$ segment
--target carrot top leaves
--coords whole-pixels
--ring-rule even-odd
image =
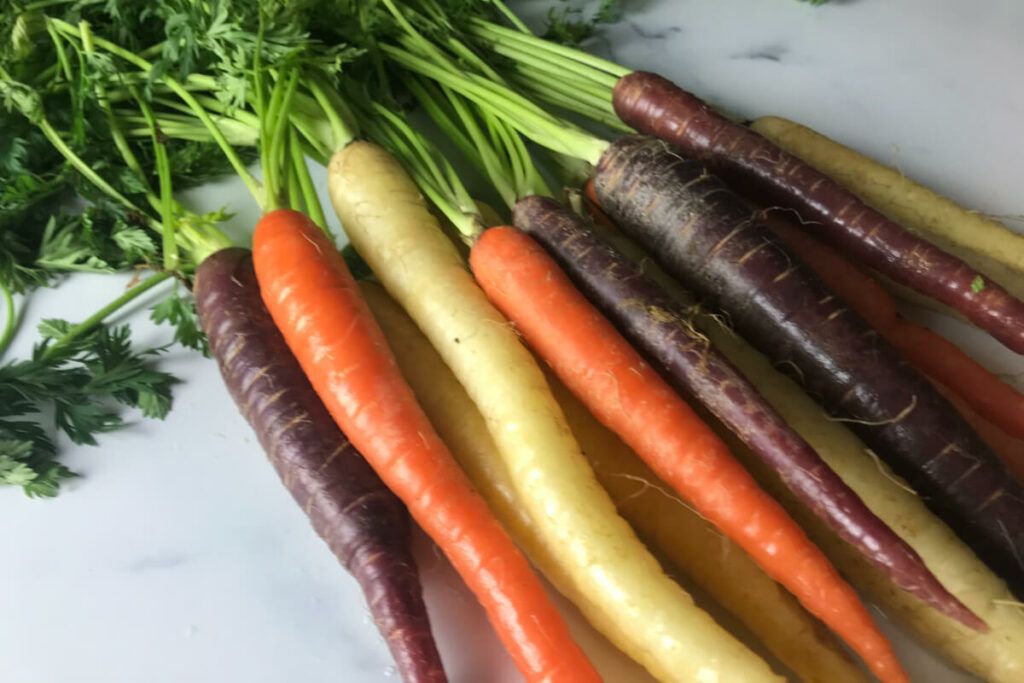
[[[138,409],[143,416],[163,419],[171,405],[171,387],[177,380],[153,367],[153,358],[163,352],[164,347],[138,351],[132,350],[129,326],[107,327],[101,322],[109,313],[168,279],[166,275],[156,275],[130,290],[82,324],[74,325],[64,320],[46,320],[38,327],[42,340],[35,348],[30,359],[10,362],[0,367],[0,484],[21,486],[30,497],[49,497],[57,495],[61,482],[76,475],[58,461],[55,440],[40,421],[39,413],[52,412],[55,426],[74,443],[95,445],[97,435],[120,428],[124,423],[117,408],[118,404]]]

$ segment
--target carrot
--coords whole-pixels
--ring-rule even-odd
[[[438,544],[488,612],[490,620],[522,673],[530,681],[596,681],[600,678],[570,636],[562,620],[527,563],[462,473],[414,399],[339,252],[304,214],[279,209],[263,215],[254,235],[254,263],[264,301],[279,329],[332,416],[393,492],[404,501],[412,516]]]
[[[919,552],[940,580],[991,627],[986,633],[971,630],[933,610],[907,592],[896,589],[887,578],[802,506],[776,477],[738,442],[731,442],[737,455],[765,488],[771,491],[850,581],[883,608],[886,615],[908,627],[909,631],[944,657],[991,683],[1017,683],[1024,678],[1024,614],[1005,584],[925,506],[926,502],[916,495],[882,463],[868,455],[865,445],[844,425],[830,420],[796,382],[774,369],[771,362],[717,321],[706,317],[701,327],[727,355],[758,387],[761,392],[814,447],[875,512],[891,525]]]
[[[962,207],[909,178],[898,169],[890,167],[863,155],[800,124],[777,117],[768,116],[756,119],[751,125],[751,129],[841,183],[867,203],[916,234],[957,255],[986,276],[995,280],[1018,298],[1024,297],[1024,236],[979,212]]]
[[[883,681],[908,681],[891,648],[852,589],[777,503],[761,490],[715,434],[686,405],[576,289],[542,248],[521,231],[505,227],[488,229],[473,248],[470,261],[474,273],[491,300],[515,322],[519,330],[573,392],[585,402],[598,419],[622,437],[655,472],[695,505],[699,512],[753,556],[766,572],[793,592],[803,604],[845,640]]]
[[[603,487],[611,494],[622,514],[657,551],[745,624],[781,661],[807,683],[865,683],[865,675],[827,630],[804,610],[788,592],[771,579],[746,555],[691,509],[664,492],[665,487],[620,439],[601,425],[555,376],[547,374],[551,389]],[[562,593],[580,601],[573,593],[573,584],[563,576],[557,559],[547,550],[539,531],[516,497],[514,482],[501,460],[482,415],[435,350],[411,320],[377,284],[361,283],[362,293],[386,335],[402,371],[428,416],[466,473],[519,546]],[[763,665],[707,615],[694,608],[695,623],[689,632],[708,663],[717,660],[721,679],[750,681]],[[623,672],[627,664],[601,660],[577,637],[601,671],[611,680],[638,681],[644,677],[640,670]],[[605,644],[605,658],[614,658],[619,651]],[[620,677],[611,678],[613,667]]]
[[[709,661],[700,647],[693,647],[693,611],[687,596],[666,574],[615,509],[613,503],[595,479],[534,358],[476,284],[424,200],[419,187],[390,153],[372,143],[355,143],[333,156],[327,177],[331,199],[352,242],[391,295],[409,314],[445,360],[481,412],[515,487],[515,495],[539,531],[546,548],[578,591],[580,608],[597,630],[663,681],[688,681],[733,662]],[[776,679],[764,665],[735,680],[768,681]],[[444,156],[429,154],[431,160],[441,165]]]
[[[1018,683],[1024,675],[1024,614],[1005,585],[946,525],[927,509],[923,500],[876,458],[867,456],[867,447],[842,423],[829,418],[795,381],[786,377],[767,359],[736,334],[718,315],[695,315],[696,324],[732,363],[738,367],[792,427],[798,431],[874,512],[909,543],[944,584],[990,626],[989,632],[974,631],[948,618],[897,586],[793,497],[779,479],[726,430],[721,432],[760,483],[773,493],[856,588],[868,594],[891,616],[903,623],[916,636],[951,661],[991,683]],[[659,268],[652,258],[613,226],[599,224],[602,235],[639,265],[683,306],[696,305],[695,297]]]
[[[639,351],[654,362],[670,385],[683,396],[692,397],[706,408],[772,468],[799,499],[892,578],[897,585],[972,628],[985,629],[984,624],[936,580],[918,555],[870,510],[822,460],[803,438],[794,432],[739,371],[694,327],[693,310],[681,306],[640,268],[553,199],[536,196],[520,199],[514,210],[515,224],[543,245],[573,281]]]
[[[861,315],[916,367],[940,383],[949,387],[978,413],[1007,433],[1018,438],[1024,438],[1024,395],[977,362],[951,342],[929,329],[905,320],[899,316],[895,302],[884,288],[833,249],[783,220],[774,219],[769,223],[772,229],[794,253],[801,257],[822,279]]]
[[[358,581],[377,626],[388,645],[403,680],[409,683],[442,683],[447,680],[431,632],[410,540],[408,512],[341,432],[316,395],[260,299],[249,250],[229,247],[206,258],[197,270],[194,289],[198,314],[228,389],[255,432],[273,466],[318,533],[340,561]]]
[[[663,141],[642,137],[625,137],[609,143],[545,111],[505,85],[473,74],[467,75],[441,57],[411,51],[394,45],[382,45],[382,53],[396,65],[448,87],[529,139],[555,152],[593,164],[601,208],[630,234],[643,242],[674,275],[732,319],[741,333],[754,340],[779,363],[785,363],[805,378],[809,388],[838,419],[850,420],[873,449],[911,483],[938,513],[1017,591],[1024,595],[1024,567],[1019,559],[1024,543],[1024,488],[1011,478],[998,458],[943,398],[858,316],[850,312],[807,267],[795,260],[754,216],[752,208],[699,163],[681,156]]]
[[[559,591],[578,604],[586,604],[556,556],[544,542],[540,528],[521,505],[513,479],[501,459],[483,416],[435,349],[400,307],[377,285],[362,282],[362,292],[392,346],[401,370],[429,417],[461,466],[516,542]],[[749,581],[743,588],[771,588],[767,595],[748,596],[756,606],[766,609],[763,619],[772,623],[778,633],[786,633],[786,652],[797,652],[812,660],[796,662],[797,667],[811,668],[839,662],[838,675],[843,676],[842,662],[854,668],[837,650],[827,650],[827,642],[806,642],[811,636],[805,635],[815,624],[798,605],[780,599],[780,589],[748,560],[753,575],[732,572],[728,575]],[[709,670],[714,670],[721,680],[758,680],[766,664],[697,606],[690,604],[692,620],[688,632],[692,649],[700,654]],[[742,556],[740,561],[729,562],[723,558],[720,536],[690,510],[677,506],[668,517],[693,533],[695,545],[711,564],[720,568],[741,565],[745,557],[738,549],[729,559]],[[641,681],[645,675],[639,665],[613,661],[626,657],[605,642],[602,660],[592,654],[595,665],[612,680]],[[595,452],[606,453],[605,437],[618,441],[587,414],[590,426],[603,430],[594,436],[588,429],[578,430],[582,420],[578,411],[571,411],[573,433],[587,441],[586,456],[595,463]],[[562,387],[558,402],[567,393]],[[610,464],[598,456],[600,464]],[[660,501],[662,495],[651,492]]]
[[[769,204],[777,204],[797,211],[815,234],[887,276],[963,313],[967,318],[1015,352],[1024,354],[1024,303],[960,259],[917,236],[869,206],[842,185],[755,132],[718,114],[700,99],[658,75],[636,71],[620,79],[614,88],[613,101],[617,115],[637,130],[657,136],[680,147],[684,153],[704,160],[728,180],[747,183],[758,191]]]
[[[880,457],[892,466],[927,502],[1015,591],[1024,594],[1024,567],[1019,560],[1024,543],[1024,489],[1007,472],[1004,465],[945,399],[858,315],[771,234],[752,207],[698,163],[680,157],[661,141],[639,137],[618,139],[600,160],[594,178],[601,207],[623,230],[643,243],[660,263],[711,306],[726,313],[737,330],[790,372],[797,373],[808,388],[836,418],[846,421]]]
[[[1009,435],[998,426],[991,423],[984,417],[975,412],[970,405],[966,403],[962,397],[953,390],[935,382],[935,388],[948,399],[979,435],[1004,462],[1009,470],[1020,482],[1024,482],[1024,440]]]
[[[697,513],[670,493],[670,488],[616,435],[599,422],[588,410],[553,374],[548,374],[552,389],[599,480],[612,496],[621,513],[653,549],[683,575],[691,580],[737,619],[804,683],[865,683],[867,675],[842,647],[837,638],[803,608],[787,590],[771,578],[739,547],[728,539]]]

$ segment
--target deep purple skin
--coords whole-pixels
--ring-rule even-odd
[[[940,581],[929,571],[921,557],[880,519],[861,500],[760,395],[744,376],[694,329],[689,312],[657,283],[644,274],[641,267],[602,239],[577,216],[552,199],[535,195],[519,200],[514,211],[514,224],[542,244],[583,292],[600,309],[638,350],[649,358],[678,392],[699,401],[752,451],[778,473],[784,484],[810,509],[900,587],[972,629],[987,630],[986,624],[943,587]]]
[[[619,80],[613,94],[615,112],[629,126],[677,145],[686,155],[703,160],[716,173],[732,184],[752,188],[765,203],[795,210],[801,218],[802,227],[888,277],[952,307],[1016,353],[1024,354],[1024,303],[955,256],[927,242],[864,203],[842,185],[755,132],[720,115],[701,100],[660,76],[646,72],[634,72]]]
[[[736,330],[802,384],[831,414],[841,419],[921,495],[923,500],[1020,596],[1024,596],[1024,490],[954,408],[858,315],[846,306],[759,221],[758,212],[697,161],[685,158],[665,141],[635,135],[617,140],[602,157],[595,174],[595,187],[602,209],[629,235],[642,244],[666,270],[715,309],[725,312]]]
[[[404,505],[386,486],[339,429],[315,393],[264,306],[258,291],[250,250],[229,247],[207,258],[197,270],[194,291],[200,320],[229,391],[256,434],[280,478],[343,566],[357,579],[378,628],[389,647],[405,683],[443,683],[447,680],[430,628],[417,569],[410,547],[410,521]]]

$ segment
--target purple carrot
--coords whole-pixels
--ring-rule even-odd
[[[984,622],[941,585],[918,554],[868,508],[845,483],[760,395],[755,387],[693,327],[689,312],[636,264],[587,227],[580,218],[550,198],[535,196],[520,200],[514,210],[514,223],[544,245],[575,283],[643,354],[653,360],[676,390],[701,402],[710,412],[778,473],[784,483],[803,503],[871,561],[898,586],[960,622],[976,630],[988,630]]]
[[[703,160],[726,180],[752,188],[767,202],[795,210],[802,219],[805,228],[883,274],[953,308],[1015,352],[1024,354],[1024,303],[955,256],[917,236],[869,206],[835,180],[746,127],[723,117],[701,100],[660,76],[646,72],[635,72],[620,79],[614,89],[613,102],[617,114],[627,124],[644,133],[654,135],[679,147],[686,154]]]
[[[602,209],[631,236],[645,246],[666,270],[715,308],[724,311],[735,328],[783,369],[791,372],[838,419],[845,420],[860,437],[922,496],[923,500],[1019,595],[1024,594],[1024,489],[946,400],[859,316],[847,307],[761,223],[756,211],[698,161],[687,159],[664,141],[637,136],[617,140],[602,157],[595,174],[595,189]]]
[[[336,425],[307,380],[260,299],[250,251],[238,248],[223,249],[206,259],[197,270],[194,289],[199,316],[228,389],[257,436],[282,481],[343,566],[356,577],[379,630],[389,646],[403,680],[409,683],[442,683],[447,680],[432,636],[417,569],[410,547],[410,521],[404,505],[388,489]]]

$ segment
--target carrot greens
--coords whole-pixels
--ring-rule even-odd
[[[3,330],[0,354],[13,339],[17,317],[13,307],[13,294],[30,295],[34,287],[59,285],[69,272],[107,273],[148,270],[154,271],[80,323],[49,319],[39,326],[40,339],[28,359],[7,361],[0,370],[0,484],[19,485],[31,496],[52,496],[73,472],[59,461],[59,434],[76,444],[97,444],[99,435],[126,425],[118,406],[136,408],[143,417],[163,418],[170,407],[174,378],[153,366],[166,346],[134,350],[128,325],[108,326],[106,321],[145,296],[158,298],[150,314],[155,322],[172,325],[175,342],[205,351],[191,298],[167,282],[188,273],[195,263],[185,255],[201,255],[228,243],[216,226],[227,216],[221,212],[197,216],[175,201],[171,189],[183,189],[223,174],[226,165],[207,140],[172,140],[164,135],[144,93],[158,98],[165,89],[150,87],[144,79],[120,71],[82,15],[88,14],[107,29],[116,21],[95,6],[54,3],[27,6],[11,25],[0,25],[12,39],[0,53],[0,94],[5,137],[0,150],[0,286],[10,307]],[[133,32],[117,32],[121,39],[156,39],[161,24],[144,21],[133,11]],[[138,117],[150,123],[146,136],[131,135],[132,122],[118,116],[128,103],[135,103]],[[62,14],[66,19],[42,15],[44,10]]]

